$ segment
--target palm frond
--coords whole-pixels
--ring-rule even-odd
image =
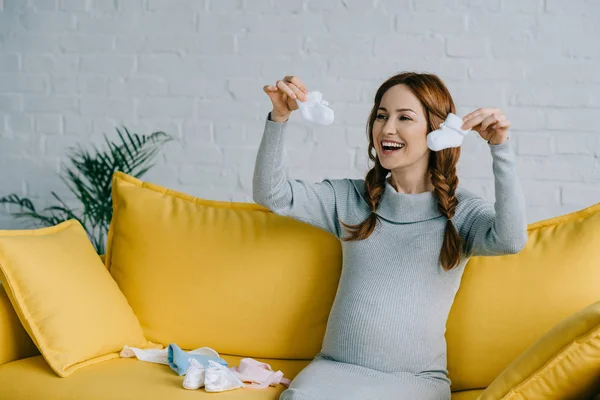
[[[43,210],[46,212],[58,212],[69,219],[76,219],[85,227],[87,224],[86,218],[86,214],[84,212],[82,217],[80,217],[74,212],[77,210],[71,209],[53,190],[50,194],[62,205],[56,205],[47,207]]]
[[[18,196],[18,195],[13,193],[13,194],[8,195],[0,198],[0,204],[7,204],[18,205],[22,209],[26,209],[32,212],[36,211],[34,206],[30,199],[23,197]]]
[[[126,138],[120,133],[122,140],[121,153],[124,157],[124,161],[121,167],[123,172],[139,178],[147,171],[145,163],[152,158],[158,153],[160,147],[173,139],[164,132],[160,131],[155,132],[148,136],[141,136],[137,134],[132,134],[125,128]]]
[[[20,206],[21,211],[11,213],[18,218],[28,218],[38,222],[42,226],[51,226],[72,218],[80,220],[82,222],[78,216],[52,191],[52,194],[63,206],[51,206],[47,207],[41,212],[37,212],[33,204],[30,199],[13,194],[0,198],[0,204],[10,204]]]
[[[17,212],[12,214],[17,218],[24,218],[32,220],[39,223],[38,227],[39,226],[44,227],[49,226],[53,226],[65,221],[70,218],[64,218],[64,216],[56,215],[55,214],[49,215],[44,215],[39,213],[33,212]]]
[[[89,150],[79,145],[67,148],[67,156],[69,163],[62,166],[60,178],[82,206],[80,211],[71,208],[54,192],[50,192],[58,204],[47,207],[41,212],[37,212],[33,204],[29,199],[13,194],[0,198],[0,204],[13,204],[20,206],[20,211],[12,214],[17,218],[25,218],[45,226],[52,226],[69,219],[77,219],[85,229],[98,254],[103,254],[105,246],[105,241],[112,217],[112,179],[115,172],[120,171],[138,178],[142,177],[155,164],[151,161],[157,154],[162,146],[173,139],[163,131],[152,132],[149,136],[130,132],[124,125],[122,129],[116,128],[118,140],[112,141],[104,134],[105,149],[100,149],[93,144]]]

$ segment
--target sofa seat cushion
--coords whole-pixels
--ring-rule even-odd
[[[451,400],[475,400],[479,399],[479,397],[484,391],[484,389],[473,389],[475,390],[470,390],[453,392],[451,395]]]
[[[139,399],[150,400],[207,399],[216,394],[207,393],[204,389],[188,390],[182,388],[183,379],[170,370],[168,366],[143,362],[129,358],[113,359],[89,366],[65,378],[61,378],[54,374],[41,355],[11,362],[0,367],[0,399],[23,400],[107,400],[122,400]],[[286,386],[279,385],[265,389],[238,389],[218,394],[219,399],[230,400],[277,400]],[[271,365],[274,370],[281,370],[286,378],[293,379],[310,361],[298,360],[260,359]],[[451,400],[475,400],[484,390],[470,390],[452,393]],[[221,355],[231,366],[238,365],[241,357]]]
[[[16,361],[0,366],[0,399],[23,400],[107,400],[124,400],[137,399],[152,400],[203,399],[215,394],[208,393],[203,389],[187,390],[182,387],[184,377],[180,377],[165,365],[149,363],[130,358],[113,359],[86,367],[65,378],[58,377],[50,368],[41,355]],[[219,399],[230,400],[276,400],[286,387],[282,385],[265,389],[238,389],[218,395]],[[272,366],[274,370],[281,370],[286,378],[292,378],[310,361],[292,360],[262,360]],[[221,355],[232,366],[239,365],[240,357]]]

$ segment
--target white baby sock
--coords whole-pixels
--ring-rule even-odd
[[[330,125],[334,120],[334,112],[328,107],[329,103],[322,99],[322,93],[318,91],[312,91],[306,94],[307,100],[304,102],[297,100],[298,105],[304,118],[309,121],[324,125]]]
[[[450,113],[444,122],[440,124],[440,129],[430,132],[427,136],[427,143],[429,148],[433,151],[439,151],[447,148],[458,147],[462,144],[464,138],[471,130],[461,130],[463,122],[462,118],[452,113]]]

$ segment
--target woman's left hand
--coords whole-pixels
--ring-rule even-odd
[[[493,108],[480,108],[463,117],[463,124],[462,129],[469,129],[477,131],[481,137],[491,144],[503,144],[508,138],[508,130],[511,124],[510,122],[499,109]]]

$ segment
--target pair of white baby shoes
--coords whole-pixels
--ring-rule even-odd
[[[451,112],[437,130],[430,132],[427,136],[427,143],[429,148],[433,151],[438,151],[449,148],[461,146],[464,139],[470,131],[461,129],[463,122],[462,118]],[[307,93],[307,99],[305,102],[297,101],[302,114],[306,120],[323,125],[330,125],[334,120],[334,113],[332,109],[328,107],[329,103],[323,99],[322,93],[318,91],[312,91]]]

